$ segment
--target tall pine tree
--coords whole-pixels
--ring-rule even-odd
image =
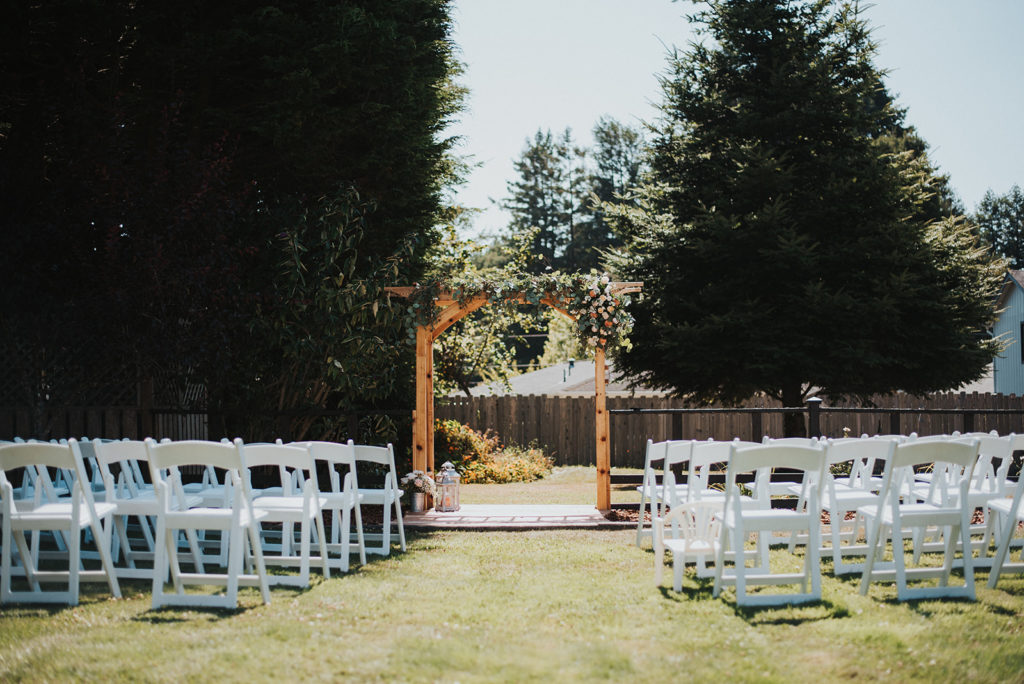
[[[619,367],[645,381],[698,401],[739,401],[761,391],[792,407],[813,393],[862,397],[901,390],[917,394],[954,387],[980,376],[998,345],[984,335],[1002,266],[977,246],[968,227],[953,216],[935,222],[927,210],[940,183],[920,151],[897,152],[892,137],[902,129],[903,113],[892,105],[872,60],[875,48],[856,3],[827,0],[710,0],[694,18],[708,39],[673,57],[650,160],[652,170],[636,208],[623,207],[616,217],[629,242],[627,256],[619,261],[620,276],[645,282],[646,299],[634,307],[636,344],[618,359]],[[803,426],[790,420],[786,432],[800,434]]]

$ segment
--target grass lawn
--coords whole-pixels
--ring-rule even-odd
[[[316,576],[310,590],[275,589],[270,606],[261,605],[255,589],[242,589],[240,611],[170,609],[150,611],[148,583],[123,582],[124,600],[110,600],[101,585],[86,585],[79,607],[0,606],[0,681],[251,681],[284,680],[452,682],[511,681],[835,681],[845,679],[994,682],[1024,681],[1024,578],[1006,576],[995,591],[984,588],[987,572],[978,572],[978,601],[923,601],[899,605],[892,586],[876,584],[866,598],[857,593],[857,579],[835,579],[824,569],[822,603],[797,608],[737,609],[728,590],[724,600],[711,598],[711,582],[687,576],[682,594],[672,592],[670,568],[661,587],[653,585],[653,553],[633,545],[634,531],[565,530],[513,532],[436,531],[410,533],[409,550],[325,581]],[[778,550],[778,560],[799,561]]]

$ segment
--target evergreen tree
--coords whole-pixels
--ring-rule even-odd
[[[561,268],[565,262],[566,248],[570,241],[571,223],[575,206],[569,191],[572,171],[568,163],[572,148],[571,132],[567,128],[560,137],[538,130],[533,139],[527,141],[519,159],[513,163],[518,178],[507,182],[509,196],[501,205],[512,214],[508,231],[515,235],[524,235],[534,230],[532,250],[534,258],[531,268],[538,271],[548,268]]]
[[[933,222],[925,209],[938,183],[924,153],[896,152],[891,136],[902,127],[903,113],[892,105],[872,60],[874,45],[856,3],[827,0],[710,0],[694,18],[707,40],[673,56],[650,158],[651,174],[634,207],[620,207],[615,216],[630,251],[617,262],[622,278],[644,281],[645,299],[634,306],[636,344],[618,359],[619,368],[647,383],[672,390],[695,401],[739,401],[761,391],[789,406],[799,405],[811,394],[862,396],[899,390],[921,393],[953,387],[980,376],[998,345],[984,335],[1002,268],[974,240],[968,225],[953,217]],[[801,434],[803,427],[790,419],[786,433]]]
[[[987,191],[973,215],[973,219],[978,226],[983,239],[991,245],[1000,254],[1009,260],[1012,268],[1019,269],[1024,268],[1024,194],[1019,186],[1014,185],[1005,195],[997,195],[991,190]]]

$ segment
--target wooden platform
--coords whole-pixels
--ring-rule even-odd
[[[433,510],[422,513],[403,512],[404,523],[408,528],[431,529],[500,530],[563,529],[625,529],[635,527],[635,523],[608,520],[592,505],[480,505],[466,504],[459,511],[440,513]]]

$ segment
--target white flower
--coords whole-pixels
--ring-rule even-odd
[[[603,313],[602,315],[604,319],[608,319],[609,318],[609,314],[607,313]]]
[[[609,275],[605,275],[601,277],[600,282],[603,284],[608,284],[610,280]]]

